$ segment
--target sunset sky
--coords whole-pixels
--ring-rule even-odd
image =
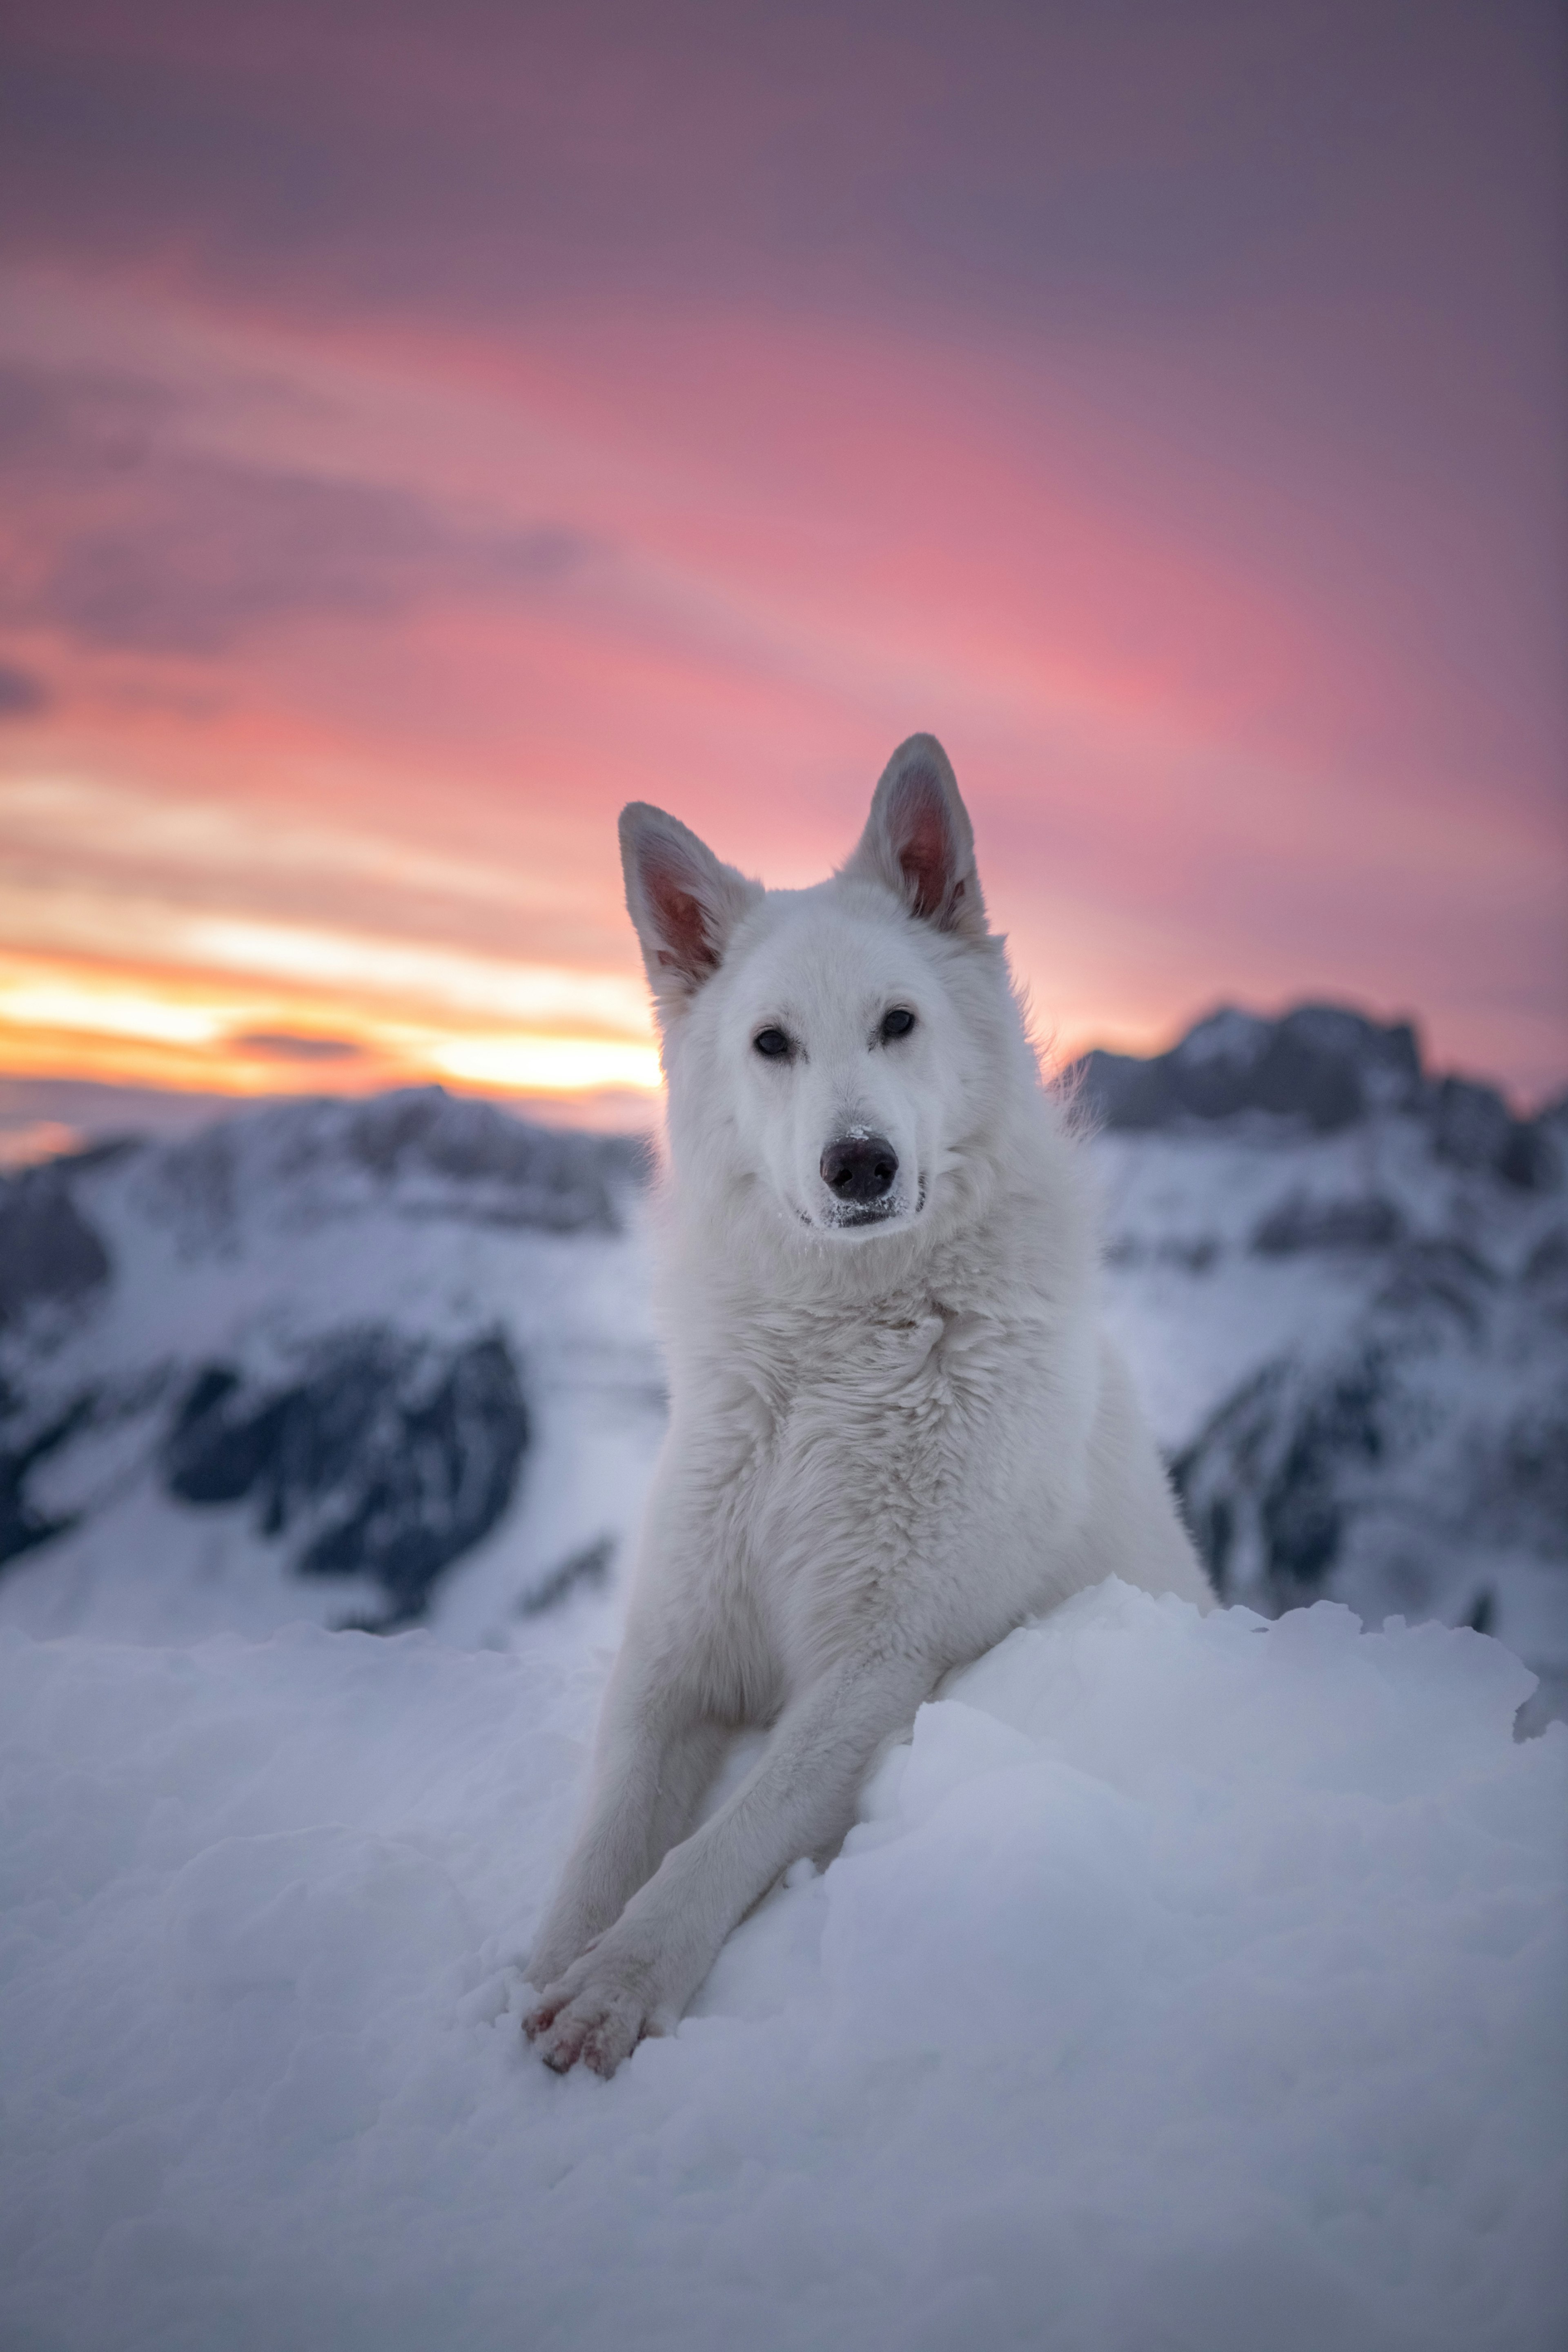
[[[887,751],[917,727],[942,734],[973,812],[987,895],[1048,1036],[1150,1049],[1222,999],[1273,1009],[1310,993],[1419,1018],[1436,1060],[1499,1077],[1525,1103],[1568,1086],[1568,827],[1563,12],[1520,0],[998,4],[342,0],[254,6],[10,0],[0,107],[0,1073],[30,1117],[87,1080],[190,1094],[340,1090],[428,1078],[629,1118],[658,1079],[645,996],[620,895],[613,819],[631,796],[674,809],[735,864],[782,884],[817,878],[847,851]]]

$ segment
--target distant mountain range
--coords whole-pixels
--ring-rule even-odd
[[[431,1090],[235,1112],[188,1140],[112,1144],[0,1180],[0,1622],[157,1640],[268,1628],[296,1615],[389,1628],[426,1621],[446,1640],[508,1645],[613,1621],[612,1597],[662,1425],[662,1391],[647,1307],[642,1146],[531,1127],[494,1108]],[[1104,1181],[1108,1308],[1131,1356],[1194,1528],[1226,1594],[1269,1612],[1326,1593],[1370,1617],[1433,1615],[1497,1632],[1545,1677],[1540,1707],[1568,1701],[1568,1104],[1524,1121],[1490,1087],[1425,1072],[1414,1033],[1333,1006],[1302,1006],[1274,1022],[1226,1009],[1152,1060],[1094,1052],[1066,1076]]]

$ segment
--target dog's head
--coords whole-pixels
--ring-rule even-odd
[[[620,819],[628,905],[641,944],[660,1023],[675,1161],[704,1189],[760,1190],[788,1225],[850,1244],[910,1228],[929,1213],[960,1167],[978,1091],[994,1083],[996,1057],[1020,1042],[997,940],[988,931],[974,862],[972,828],[944,751],[931,735],[902,744],[880,778],[861,841],[836,877],[810,890],[768,891],[722,863],[680,823],[647,804],[633,803]]]

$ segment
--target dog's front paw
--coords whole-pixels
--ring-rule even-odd
[[[665,2031],[646,1965],[623,1960],[618,1966],[592,1953],[584,1955],[558,1982],[549,1987],[523,2020],[523,2032],[552,2070],[563,2074],[580,2061],[606,2080],[644,2037]]]

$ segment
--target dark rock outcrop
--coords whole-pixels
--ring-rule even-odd
[[[1525,1557],[1568,1574],[1568,1352],[1532,1297],[1530,1268],[1508,1281],[1462,1243],[1435,1240],[1401,1244],[1373,1300],[1339,1342],[1325,1351],[1278,1358],[1242,1381],[1172,1465],[1179,1495],[1222,1595],[1275,1612],[1354,1581],[1361,1596],[1420,1614],[1447,1577],[1468,1575],[1489,1559]]]
[[[1295,1193],[1261,1221],[1253,1234],[1250,1246],[1258,1255],[1278,1256],[1321,1250],[1375,1251],[1387,1248],[1401,1238],[1405,1221],[1394,1202],[1376,1194],[1323,1200]]]
[[[95,1399],[90,1391],[74,1397],[26,1434],[0,1444],[0,1566],[62,1534],[77,1523],[75,1513],[46,1512],[28,1495],[28,1483],[34,1472],[61,1449],[92,1419]],[[6,1393],[0,1393],[0,1437],[16,1420],[15,1401]]]
[[[411,1622],[422,1613],[437,1577],[494,1528],[510,1503],[528,1438],[528,1417],[516,1367],[505,1339],[492,1332],[444,1353],[381,1328],[342,1334],[316,1351],[293,1382],[259,1388],[228,1365],[209,1365],[196,1373],[176,1414],[162,1452],[164,1483],[173,1497],[199,1507],[251,1503],[262,1535],[292,1537],[296,1572],[310,1577],[368,1576],[387,1594],[387,1624]]]
[[[1318,1596],[1341,1556],[1347,1524],[1368,1484],[1366,1472],[1386,1463],[1395,1446],[1396,1397],[1386,1355],[1365,1346],[1313,1377],[1289,1359],[1267,1365],[1222,1405],[1194,1443],[1173,1464],[1173,1475],[1191,1525],[1222,1595],[1282,1609]]]
[[[523,1618],[542,1614],[557,1606],[576,1591],[601,1589],[606,1582],[617,1547],[614,1537],[605,1536],[570,1554],[520,1601],[517,1613]]]
[[[77,1304],[109,1280],[111,1262],[101,1240],[71,1197],[71,1178],[83,1162],[63,1159],[0,1180],[0,1328],[18,1322],[37,1305],[67,1306]]]

